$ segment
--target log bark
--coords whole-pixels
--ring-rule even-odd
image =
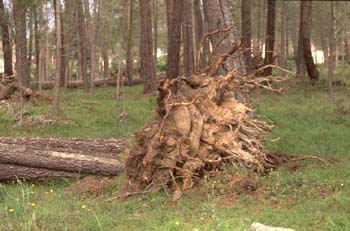
[[[125,140],[120,140],[116,139],[108,140],[55,139],[51,138],[18,138],[0,137],[0,168],[7,169],[14,175],[22,179],[40,181],[47,179],[53,179],[71,177],[77,176],[77,174],[89,175],[114,176],[123,171],[124,165],[118,154],[125,148],[127,144]],[[13,180],[13,178],[3,171],[1,171],[0,180]],[[21,169],[25,172],[20,172]]]
[[[28,182],[40,182],[48,180],[74,179],[79,178],[80,175],[76,173],[65,172],[61,171],[56,171],[45,169],[27,167],[8,164],[4,164],[0,163],[0,182],[8,182],[20,180],[24,180]]]

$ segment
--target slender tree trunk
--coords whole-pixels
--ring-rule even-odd
[[[276,1],[274,0],[268,0],[268,6],[267,25],[266,34],[265,51],[265,55],[264,64],[267,65],[272,64],[273,62],[274,43],[275,41],[275,15]],[[270,67],[265,69],[264,74],[264,75],[269,76],[267,75],[272,75],[272,68]]]
[[[62,86],[66,87],[71,78],[71,61],[76,54],[76,38],[75,34],[76,28],[73,26],[75,21],[75,1],[69,0],[71,1],[64,1],[64,11],[62,17],[62,32],[63,34],[62,41],[64,49],[62,49],[63,58],[64,64],[62,67],[66,66],[65,67],[65,80]]]
[[[38,83],[39,89],[41,92],[42,88],[42,83],[46,78],[47,80],[48,70],[48,64],[47,66],[48,61],[47,57],[48,49],[47,42],[48,38],[47,31],[47,22],[44,11],[45,11],[43,4],[39,4],[39,9],[38,7],[39,15],[39,30],[38,34],[39,34],[38,38],[39,42],[39,47],[38,49],[40,50],[39,55],[39,62],[38,67],[39,71],[38,76]]]
[[[303,51],[303,12],[301,4],[300,5],[300,17],[299,32],[297,48],[297,52],[296,61],[297,70],[296,77],[299,78],[303,78],[306,74],[306,69],[304,56]]]
[[[179,76],[180,49],[181,45],[181,21],[182,12],[183,0],[166,0],[167,15],[168,37],[167,60],[167,65],[166,78],[170,79],[175,78]]]
[[[0,26],[2,38],[2,44],[4,56],[4,70],[5,76],[11,76],[13,75],[12,56],[12,49],[9,31],[9,22],[7,12],[6,12],[4,7],[3,0],[0,0]]]
[[[106,12],[105,8],[106,10],[105,4],[106,0],[101,0],[100,3],[100,7],[101,17],[101,25],[102,31],[101,35],[102,49],[103,69],[104,72],[103,77],[105,79],[110,79],[109,59],[108,50],[109,46],[108,45],[108,31],[107,29],[108,27],[105,12]]]
[[[285,65],[286,69],[288,67],[289,51],[289,39],[290,41],[289,37],[290,33],[289,31],[290,27],[290,23],[288,11],[286,9],[286,13],[285,20],[286,18],[285,27],[285,56],[286,54],[285,61]],[[284,2],[283,4],[285,5],[286,3]]]
[[[99,28],[101,15],[100,6],[99,4],[101,0],[94,0],[93,15],[92,26],[92,30],[93,34],[92,34],[91,55],[91,76],[92,74],[90,85],[90,86],[93,90],[95,86],[95,80],[98,79],[99,73],[99,68],[98,61],[99,59],[97,49],[98,40],[98,36],[101,32]]]
[[[339,58],[339,47],[337,44],[335,47],[335,59],[334,63],[335,61],[334,65],[334,69],[337,69],[338,68]]]
[[[311,40],[310,36],[311,32],[311,22],[312,16],[311,18],[312,8],[312,1],[306,0],[305,1],[301,1],[302,19],[302,33],[303,51],[306,67],[308,75],[311,80],[318,80],[319,78],[319,73],[317,68],[313,60],[311,48]]]
[[[348,36],[345,36],[344,39],[344,44],[347,56],[347,62],[349,66],[350,64],[350,48],[348,40]]]
[[[258,6],[257,25],[257,40],[258,48],[259,52],[262,51],[262,47],[261,30],[261,20],[259,19],[263,18],[261,16],[261,2],[263,1],[257,1]],[[261,53],[258,55],[262,56],[262,53]]]
[[[26,27],[26,15],[27,11],[26,2],[21,0],[13,0],[13,14],[16,33],[15,37],[16,53],[16,68],[18,77],[22,85],[26,87],[30,87],[30,75],[28,62],[27,51]]]
[[[187,77],[191,76],[194,72],[194,62],[193,45],[193,41],[192,20],[192,16],[191,11],[192,5],[190,0],[183,0],[183,17],[182,15],[183,21],[182,25],[183,37],[183,45],[184,43],[183,50],[184,56],[183,60],[184,66],[184,73],[186,77]]]
[[[28,52],[27,56],[28,62],[27,60],[29,70],[31,70],[32,60],[33,54],[33,50],[34,32],[34,18],[33,14],[32,9],[30,9],[29,16],[29,25],[28,23],[29,29],[29,35],[28,48]]]
[[[84,82],[84,89],[87,93],[89,90],[89,82],[87,76],[87,58],[86,39],[86,35],[85,30],[86,30],[82,0],[75,0],[76,2],[76,22],[77,28],[78,48],[78,58],[79,78],[81,78]]]
[[[59,94],[61,75],[61,66],[62,48],[61,50],[62,42],[62,35],[61,37],[62,30],[61,9],[61,5],[60,0],[54,0],[55,8],[54,6],[55,11],[55,15],[56,35],[56,62],[55,79],[55,83],[53,101],[53,114],[56,118],[58,116],[59,106]]]
[[[35,54],[36,74],[36,77],[39,82],[40,59],[40,35],[41,37],[39,30],[39,14],[38,16],[39,7],[36,7],[34,10],[34,36]],[[38,2],[38,4],[42,4],[42,2]]]
[[[132,24],[133,18],[133,0],[126,0],[125,3],[125,23],[126,39],[125,37],[126,43],[126,77],[128,81],[128,84],[131,85],[133,77],[133,58],[132,54],[133,38]]]
[[[328,49],[328,45],[326,43],[325,35],[322,31],[320,34],[321,42],[321,43],[324,59],[324,64],[328,64],[328,58],[329,54]]]
[[[251,43],[252,37],[251,16],[251,1],[249,0],[241,0],[241,13],[242,21],[241,19],[242,26],[241,24],[242,34],[242,46],[244,50],[244,52],[243,52],[246,69],[247,73],[251,68],[252,64],[251,55]]]
[[[152,1],[153,7],[153,23],[154,37],[154,41],[153,50],[154,48],[153,54],[155,61],[154,61],[156,69],[157,69],[157,64],[158,46],[158,0],[154,0]]]
[[[334,5],[333,1],[331,1],[330,4],[330,15],[331,21],[330,26],[329,43],[329,48],[328,69],[328,93],[331,100],[334,101],[333,82],[333,76],[334,66],[333,61],[334,63],[334,56],[333,58],[334,53],[336,37],[335,34],[335,24]],[[336,55],[338,55],[337,52]],[[336,59],[335,59],[336,61],[338,60]]]
[[[61,43],[60,47],[61,51],[60,54],[61,54],[59,58],[61,59],[60,64],[61,65],[60,70],[60,87],[64,87],[66,83],[65,84],[66,76],[66,66],[67,60],[66,62],[67,51],[66,53],[67,48],[65,48],[65,36],[63,24],[63,20],[61,16],[60,18],[61,32],[60,34],[61,38]],[[62,12],[61,13],[62,15]]]
[[[145,80],[144,93],[148,93],[152,92],[155,86],[155,70],[153,52],[152,24],[151,13],[150,0],[139,0],[140,8],[141,23],[140,36],[140,55],[141,63],[140,72],[141,78]]]
[[[281,7],[280,11],[281,15],[280,14],[281,19],[280,30],[280,39],[281,37],[280,46],[280,66],[284,68],[286,68],[286,14],[285,5],[285,1],[282,1],[281,3]]]

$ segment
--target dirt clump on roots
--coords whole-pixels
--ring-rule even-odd
[[[158,105],[156,117],[142,130],[136,133],[136,142],[130,152],[126,164],[126,195],[149,192],[165,186],[178,190],[186,190],[192,188],[195,182],[204,177],[212,175],[223,169],[226,164],[234,162],[260,173],[266,172],[277,167],[274,159],[270,159],[268,151],[264,149],[260,142],[265,139],[266,133],[270,132],[273,126],[257,116],[249,105],[241,101],[234,95],[247,93],[254,88],[261,88],[280,93],[283,89],[274,89],[271,85],[272,81],[281,80],[277,77],[256,77],[239,75],[235,70],[225,76],[215,77],[210,77],[204,74],[187,78],[179,77],[175,79],[162,81],[158,89]]]

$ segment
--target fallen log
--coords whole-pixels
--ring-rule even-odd
[[[88,155],[99,157],[114,158],[119,158],[119,154],[127,147],[127,140],[123,139],[81,139],[73,138],[69,139],[55,138],[43,138],[21,137],[0,137],[0,144],[23,144],[29,147],[40,149],[45,149],[53,151],[62,152],[71,152]]]
[[[116,86],[116,84],[117,80],[113,79],[103,79],[101,80],[96,80],[95,83],[95,87],[108,86]],[[67,88],[73,89],[76,88],[82,88],[85,86],[84,85],[83,81],[79,80],[80,81],[71,81],[67,83]],[[54,81],[46,81],[41,83],[41,87],[44,91],[45,90],[53,89],[54,85]],[[140,79],[135,79],[134,81],[133,79],[131,86],[144,83],[144,80]],[[36,89],[40,88],[39,87],[39,83],[37,82],[33,83],[32,82],[32,87]],[[129,84],[127,80],[124,80],[123,82],[124,86],[128,86]]]
[[[20,138],[0,137],[0,162],[4,171],[0,170],[0,180],[7,180],[12,177],[8,175],[5,169],[9,169],[12,174],[24,168],[25,172],[19,175],[28,181],[40,181],[44,179],[56,179],[61,177],[68,178],[81,174],[86,175],[115,176],[124,170],[124,164],[119,155],[127,145],[126,140],[111,139],[113,140],[88,140],[74,139],[36,138]],[[39,179],[35,179],[36,175]],[[63,172],[68,174],[61,174]]]
[[[20,180],[24,180],[28,182],[40,182],[50,180],[74,179],[80,178],[80,174],[76,173],[67,172],[61,171],[56,171],[47,169],[35,168],[28,167],[8,164],[4,164],[0,163],[0,181],[3,182],[8,182]]]

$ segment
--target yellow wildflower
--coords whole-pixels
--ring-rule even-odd
[[[177,226],[181,224],[179,223],[181,222],[177,221],[175,223]]]
[[[81,209],[86,209],[88,207],[85,205],[80,206],[83,208]]]
[[[9,212],[11,213],[15,211],[14,210],[13,208],[9,208],[8,211]]]
[[[36,206],[36,203],[31,203],[31,206],[34,207]]]

